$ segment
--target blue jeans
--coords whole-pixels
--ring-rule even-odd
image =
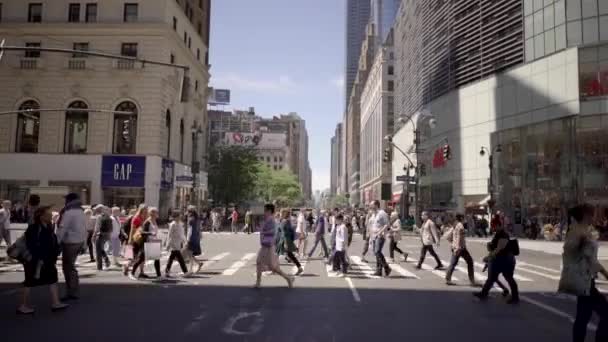
[[[383,269],[388,273],[389,266],[384,256],[382,251],[385,243],[385,237],[381,236],[382,237],[378,237],[374,240],[373,247],[374,253],[376,257],[376,273],[381,275]]]
[[[313,257],[312,256],[317,247],[320,242],[321,244],[321,246],[324,252],[325,258],[329,258],[329,254],[326,242],[323,235],[321,235],[316,237],[315,242],[313,246],[308,255],[309,257]]]

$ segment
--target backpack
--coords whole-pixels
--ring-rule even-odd
[[[113,230],[113,224],[112,220],[109,216],[105,215],[104,214],[101,218],[100,227],[100,232],[103,233],[111,233]]]
[[[507,250],[511,252],[514,256],[518,256],[520,253],[520,251],[518,239],[514,238],[510,239],[507,245]]]

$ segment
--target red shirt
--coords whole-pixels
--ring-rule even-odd
[[[233,211],[232,216],[232,222],[235,223],[238,221],[238,213],[235,209],[235,211]]]

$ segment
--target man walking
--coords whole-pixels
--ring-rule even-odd
[[[426,257],[427,251],[434,257],[437,263],[436,270],[442,269],[443,266],[433,247],[434,243],[439,247],[439,237],[436,225],[432,220],[427,212],[422,212],[421,216],[423,221],[420,232],[422,245],[420,254],[420,258],[418,263],[415,269],[420,269]]]
[[[65,198],[65,207],[61,210],[59,220],[57,224],[57,238],[62,250],[62,267],[66,283],[66,295],[61,301],[79,299],[79,281],[78,272],[75,266],[76,259],[86,240],[87,235],[85,226],[86,222],[84,212],[81,206],[79,195],[75,193],[69,193]]]
[[[100,271],[103,269],[102,262],[105,262],[106,269],[110,267],[110,261],[108,256],[105,250],[105,244],[109,242],[113,231],[113,223],[112,219],[109,214],[109,208],[102,205],[95,206],[96,218],[97,216],[95,231],[96,238],[95,243],[96,256],[97,266],[97,270]]]
[[[239,216],[237,207],[235,205],[233,212],[232,212],[230,217],[231,223],[231,229],[232,233],[236,234],[238,231],[238,222]]]
[[[315,231],[315,242],[312,248],[308,254],[308,258],[311,258],[317,247],[320,242],[323,251],[325,260],[329,258],[329,254],[327,246],[325,239],[325,232],[327,223],[326,212],[323,210],[317,220]]]
[[[4,241],[8,248],[11,244],[10,232],[11,218],[11,207],[12,203],[8,200],[4,200],[6,201],[2,201],[2,206],[0,210],[0,242]]]
[[[456,214],[456,225],[450,231],[446,232],[446,237],[447,241],[451,241],[452,253],[451,261],[446,274],[446,285],[455,285],[451,280],[453,272],[461,256],[467,262],[467,270],[470,283],[472,286],[476,286],[474,275],[474,263],[472,258],[466,247],[465,237],[466,233],[463,223],[464,217],[462,214]]]
[[[389,226],[389,218],[385,211],[380,208],[380,202],[377,200],[373,200],[371,204],[372,215],[371,222],[372,229],[370,238],[372,239],[374,253],[376,257],[376,272],[374,275],[381,277],[383,269],[387,278],[390,274],[391,270],[383,254],[383,247],[386,239],[385,238],[386,232]]]

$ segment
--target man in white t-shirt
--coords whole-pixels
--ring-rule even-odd
[[[371,202],[370,207],[372,211],[370,238],[373,243],[373,248],[376,259],[376,276],[383,276],[383,269],[387,278],[390,274],[391,270],[382,252],[389,226],[389,218],[385,211],[380,208],[380,202],[377,200]]]
[[[296,231],[298,243],[299,256],[303,258],[305,256],[307,247],[307,228],[306,230],[307,223],[305,215],[305,209],[301,209],[296,222]]]

